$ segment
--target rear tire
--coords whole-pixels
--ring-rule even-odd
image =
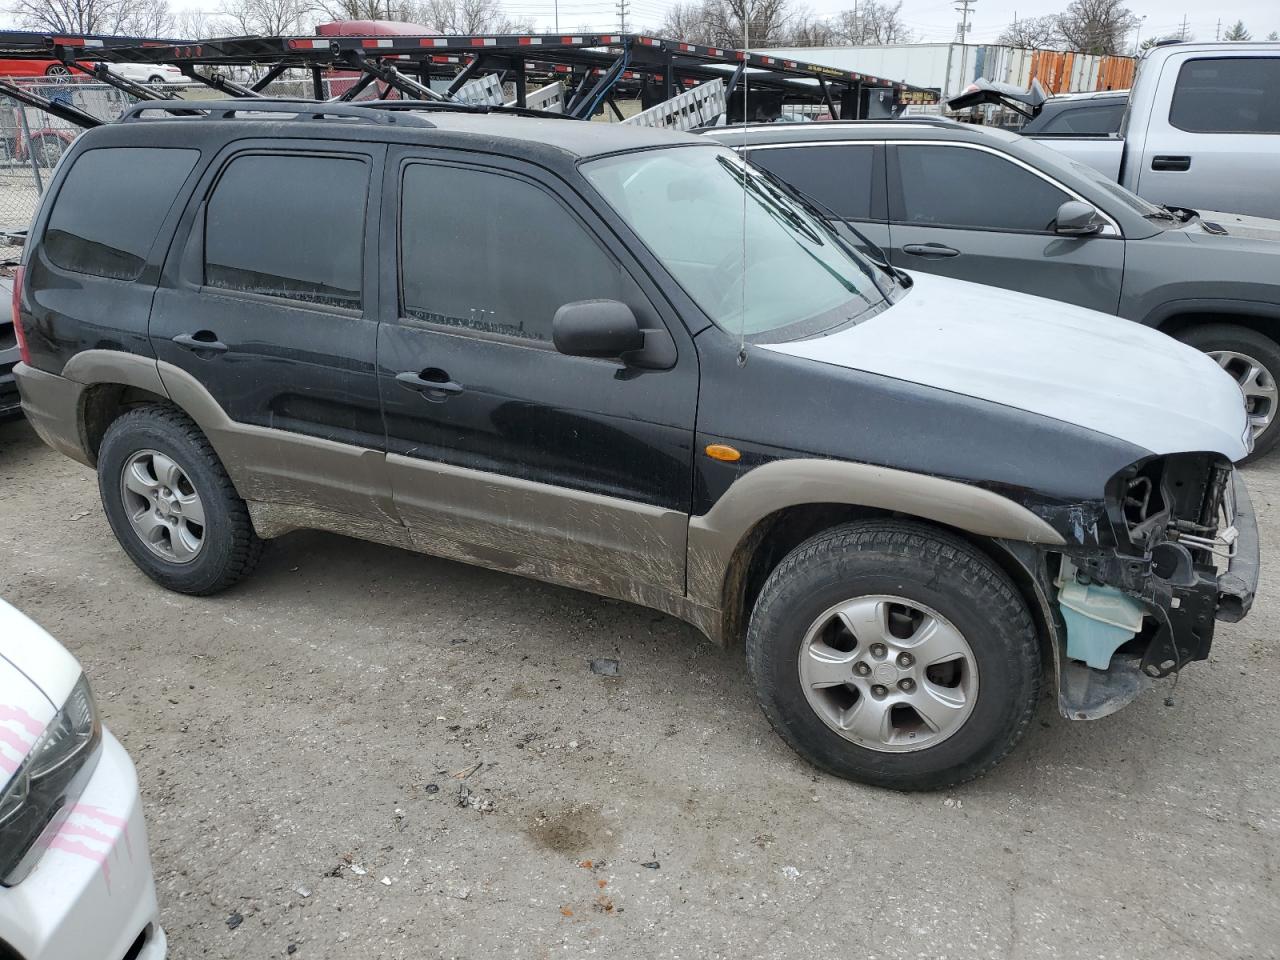
[[[783,559],[764,584],[751,617],[746,644],[748,666],[761,707],[775,730],[799,755],[836,776],[897,790],[933,790],[953,786],[981,775],[1005,757],[1026,732],[1038,700],[1041,672],[1035,628],[1025,604],[1005,573],[972,545],[944,531],[909,521],[872,521],[839,526],[807,540]],[[873,721],[869,726],[857,718],[865,707]]]
[[[1267,418],[1265,423],[1255,426],[1253,452],[1241,462],[1248,463],[1260,459],[1280,443],[1280,352],[1280,344],[1264,334],[1240,325],[1223,323],[1196,327],[1177,334],[1179,340],[1208,354],[1220,363],[1240,384],[1250,406],[1250,418]],[[1262,371],[1256,376],[1250,376],[1252,363]]]
[[[181,593],[206,596],[226,589],[250,573],[260,558],[262,542],[256,535],[247,509],[206,437],[184,413],[169,407],[151,404],[128,411],[109,426],[98,453],[99,488],[106,516],[121,546],[139,568],[160,585]]]

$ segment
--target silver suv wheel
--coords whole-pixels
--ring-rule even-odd
[[[958,731],[968,719],[978,695],[978,679],[975,655],[961,632],[935,610],[920,603],[893,596],[873,595],[848,600],[828,609],[810,626],[800,647],[798,668],[804,696],[823,722],[842,737],[865,748],[885,752],[911,752],[935,746]]]
[[[1258,360],[1244,353],[1230,350],[1212,350],[1207,354],[1236,380],[1245,396],[1246,407],[1252,432],[1255,439],[1263,433],[1275,418],[1280,392],[1272,375]]]
[[[127,458],[121,472],[121,495],[131,527],[138,537],[153,553],[170,562],[182,564],[191,562],[198,556],[204,543],[205,513],[202,501],[186,473],[168,456],[150,449],[138,451]]]

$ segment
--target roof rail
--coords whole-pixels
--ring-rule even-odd
[[[354,101],[350,103],[361,107],[403,112],[418,111],[455,112],[485,114],[491,113],[539,118],[577,120],[578,118],[559,112],[514,106],[494,104],[470,104],[458,101],[433,101],[394,99],[392,100],[374,100]]]
[[[145,114],[159,112],[177,116],[202,115],[206,119],[232,119],[238,115],[270,113],[288,116],[298,120],[312,120],[335,118],[385,124],[400,123],[400,115],[389,111],[351,103],[318,102],[313,100],[280,98],[257,98],[253,99],[141,101],[130,106],[119,118],[120,122],[143,120]],[[407,114],[404,118],[418,126],[435,127],[427,118]]]

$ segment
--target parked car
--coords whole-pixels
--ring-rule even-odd
[[[75,139],[78,131],[50,124],[48,116],[39,111],[29,109],[25,111],[26,123],[25,127],[18,112],[20,108],[7,98],[0,105],[0,159],[8,159],[23,163],[29,162],[33,150],[36,161],[43,167],[53,167],[71,142]]]
[[[668,611],[723,644],[744,642],[754,688],[772,725],[803,756],[838,775],[903,789],[943,787],[983,773],[1005,755],[1031,723],[1046,661],[1064,711],[1081,719],[1117,710],[1149,682],[1208,655],[1215,619],[1238,620],[1249,608],[1257,575],[1256,525],[1233,462],[1248,454],[1251,433],[1238,386],[1206,356],[1152,330],[1078,307],[873,263],[795,196],[710,139],[649,129],[400,105],[302,103],[149,101],[82,135],[63,162],[31,228],[15,303],[24,356],[16,371],[27,417],[51,446],[96,469],[105,513],[125,553],[158,584],[198,596],[226,589],[255,567],[264,539],[303,527],[330,530],[559,583]]]
[[[185,84],[191,81],[177,67],[165,64],[143,63],[113,63],[108,64],[109,71],[126,79],[141,83],[164,84]]]
[[[65,63],[59,60],[13,59],[0,58],[0,78],[44,76],[49,78],[56,82],[62,82],[70,79],[72,71]]]
[[[160,960],[166,954],[166,937],[158,921],[157,903],[135,770],[126,751],[101,724],[90,687],[74,657],[22,613],[0,600],[0,955],[15,960]]]
[[[1128,104],[1129,90],[1119,90],[1056,95],[1045,100],[1036,114],[1022,126],[1019,132],[1026,135],[1104,136],[1118,133]]]
[[[1280,221],[1158,207],[1126,191],[1088,167],[1028,139],[1001,130],[937,120],[714,128],[707,133],[734,148],[843,218],[882,249],[893,266],[1004,287],[1085,306],[1154,327],[1208,353],[1237,380],[1246,397],[1255,440],[1254,457],[1263,455],[1280,439]]]
[[[1040,131],[1048,145],[1072,158],[1089,165],[1136,194],[1158,204],[1225,211],[1280,219],[1280,43],[1229,43],[1165,44],[1148,49],[1140,62],[1119,134],[1064,136],[1055,131]],[[990,84],[986,88],[967,92],[949,102],[953,110],[989,101],[1026,107],[1026,97],[1010,98]]]

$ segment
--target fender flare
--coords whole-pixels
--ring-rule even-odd
[[[1173,317],[1185,314],[1223,314],[1225,320],[1232,316],[1244,316],[1261,319],[1274,320],[1280,325],[1280,303],[1261,301],[1224,298],[1192,298],[1168,301],[1152,309],[1140,322],[1158,330]]]
[[[689,519],[687,590],[689,602],[726,613],[726,586],[735,557],[759,521],[788,507],[827,503],[867,507],[897,512],[936,522],[980,536],[1056,546],[1062,546],[1066,540],[1043,519],[1021,505],[992,491],[953,480],[862,463],[821,459],[801,458],[774,461],[753,469],[735,481],[707,513]]]

